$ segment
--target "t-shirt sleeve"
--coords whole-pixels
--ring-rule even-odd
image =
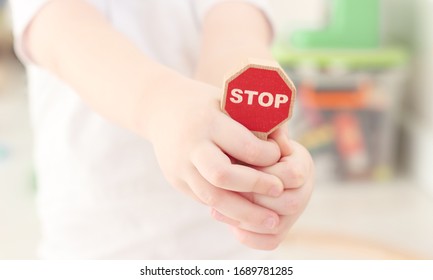
[[[211,8],[217,4],[227,2],[242,2],[251,4],[260,9],[263,13],[268,21],[274,34],[275,29],[275,25],[270,4],[267,0],[193,0],[196,10],[198,18],[200,23],[202,23],[204,18]]]
[[[20,60],[25,64],[31,64],[32,62],[31,58],[25,48],[25,45],[23,41],[23,36],[25,31],[29,24],[35,16],[41,9],[45,5],[52,0],[9,0],[11,10],[13,31],[14,39],[14,48],[17,55]]]

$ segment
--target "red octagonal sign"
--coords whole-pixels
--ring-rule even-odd
[[[250,63],[232,75],[226,80],[224,88],[224,96],[222,102],[222,110],[232,118],[243,125],[255,134],[262,139],[266,139],[268,135],[276,129],[283,123],[291,117],[293,104],[295,99],[296,93],[294,85],[278,64],[274,64],[259,62],[257,63]]]

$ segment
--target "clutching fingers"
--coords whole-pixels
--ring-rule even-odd
[[[195,196],[202,202],[231,220],[241,224],[271,230],[277,227],[280,222],[278,214],[273,211],[253,203],[238,193],[231,191],[218,188],[214,186],[203,178],[198,172],[193,170],[187,181],[187,182]]]
[[[279,162],[275,165],[263,168],[259,168],[259,170],[268,174],[273,175],[280,179],[283,183],[284,189],[290,189],[302,187],[304,185],[308,175],[306,171],[306,167],[303,166],[302,162],[298,162],[295,160],[288,158],[290,157],[285,157]]]
[[[241,162],[254,166],[269,166],[275,164],[280,159],[281,155],[280,149],[275,141],[264,141],[259,139],[246,128],[232,119],[228,116],[224,114],[220,114],[214,121],[211,130],[211,137],[215,144],[219,146],[224,152]]]
[[[293,151],[293,146],[290,140],[289,139],[289,134],[287,126],[287,123],[284,123],[277,129],[268,136],[268,139],[274,141],[278,146],[280,150],[281,156],[281,157],[290,156]]]
[[[271,174],[279,178],[283,183],[285,189],[290,189],[302,187],[306,182],[314,176],[313,171],[313,162],[310,155],[306,149],[299,144],[291,140],[291,145],[293,148],[292,153],[288,156],[282,157],[278,163],[271,166],[265,167],[259,167],[258,170],[262,171],[268,174]]]
[[[253,231],[237,226],[231,225],[232,230],[236,238],[243,244],[251,248],[261,250],[273,250],[277,248],[285,239],[291,226],[295,222],[288,217],[282,217],[278,230],[273,233],[269,234],[260,233]]]
[[[230,158],[221,151],[217,146],[210,142],[208,142],[201,145],[192,155],[191,162],[203,178],[211,184],[219,188],[239,192],[249,192],[261,194],[273,197],[278,197],[283,192],[284,188],[283,181],[274,174],[258,170],[248,166],[237,164],[233,164]]]
[[[306,187],[295,189],[289,189],[285,190],[281,196],[277,198],[273,198],[265,195],[252,194],[252,199],[256,204],[264,207],[276,212],[280,215],[293,217],[291,219],[296,220],[305,209],[311,196],[312,189],[308,183]]]
[[[263,234],[278,234],[294,224],[304,210],[310,197],[311,193],[308,188],[303,189],[287,190],[278,198],[272,198],[262,195],[255,195],[248,194],[243,196],[258,205],[273,211],[279,215],[280,221],[279,225],[271,230],[261,227],[257,227],[252,225],[239,223],[239,222],[223,215],[215,209],[212,209],[211,213],[213,218],[229,225],[238,227],[238,228],[252,232]]]
[[[242,243],[247,246],[255,249],[266,250],[272,250],[276,248],[284,240],[288,233],[288,232],[295,222],[302,211],[302,209],[293,215],[283,215],[279,216],[280,222],[277,227],[276,227],[271,230],[266,230],[250,225],[241,223],[226,216],[215,209],[212,209],[211,213],[213,218],[230,226],[238,240]]]
[[[253,232],[236,227],[232,226],[232,230],[235,236],[239,242],[253,249],[262,250],[273,250],[277,248],[284,239],[282,235],[268,234],[262,234]]]
[[[211,217],[218,221],[224,223],[228,225],[233,226],[252,232],[262,234],[275,234],[280,230],[281,226],[281,218],[283,217],[279,217],[280,223],[276,226],[269,226],[272,224],[265,224],[267,225],[260,224],[259,226],[246,223],[230,218],[220,212],[214,208],[211,209]]]

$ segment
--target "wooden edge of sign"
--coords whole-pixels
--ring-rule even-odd
[[[286,83],[292,92],[291,100],[290,105],[289,114],[286,119],[277,125],[270,131],[268,133],[262,132],[258,132],[252,131],[252,133],[262,140],[267,140],[269,134],[270,134],[276,130],[288,121],[292,117],[295,100],[297,96],[297,90],[292,81],[285,72],[278,62],[270,60],[264,59],[252,58],[248,58],[247,60],[241,63],[233,70],[227,73],[224,77],[223,97],[221,101],[221,110],[227,115],[229,114],[225,109],[225,105],[226,101],[228,84],[245,70],[249,68],[255,68],[269,70],[274,70],[278,72],[280,76]]]
[[[269,133],[262,132],[252,131],[251,131],[255,136],[262,140],[266,141],[268,138]]]

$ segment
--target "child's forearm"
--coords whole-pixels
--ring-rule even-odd
[[[140,114],[140,119],[147,119],[143,116],[147,110],[151,114],[153,98],[166,84],[175,84],[184,79],[180,75],[157,63],[148,58],[120,33],[114,30],[105,19],[95,8],[83,1],[63,1],[53,1],[43,8],[30,25],[24,38],[28,52],[36,63],[48,69],[72,86],[91,107],[104,116],[132,130],[137,130],[137,114]],[[140,124],[140,134],[143,134],[142,128],[143,124]]]
[[[205,18],[203,29],[203,37],[200,57],[195,78],[221,87],[225,75],[230,71],[246,61],[249,57],[268,59],[272,59],[270,48],[271,37],[272,37],[270,25],[261,11],[253,6],[239,1],[240,2],[224,2],[214,7]]]

